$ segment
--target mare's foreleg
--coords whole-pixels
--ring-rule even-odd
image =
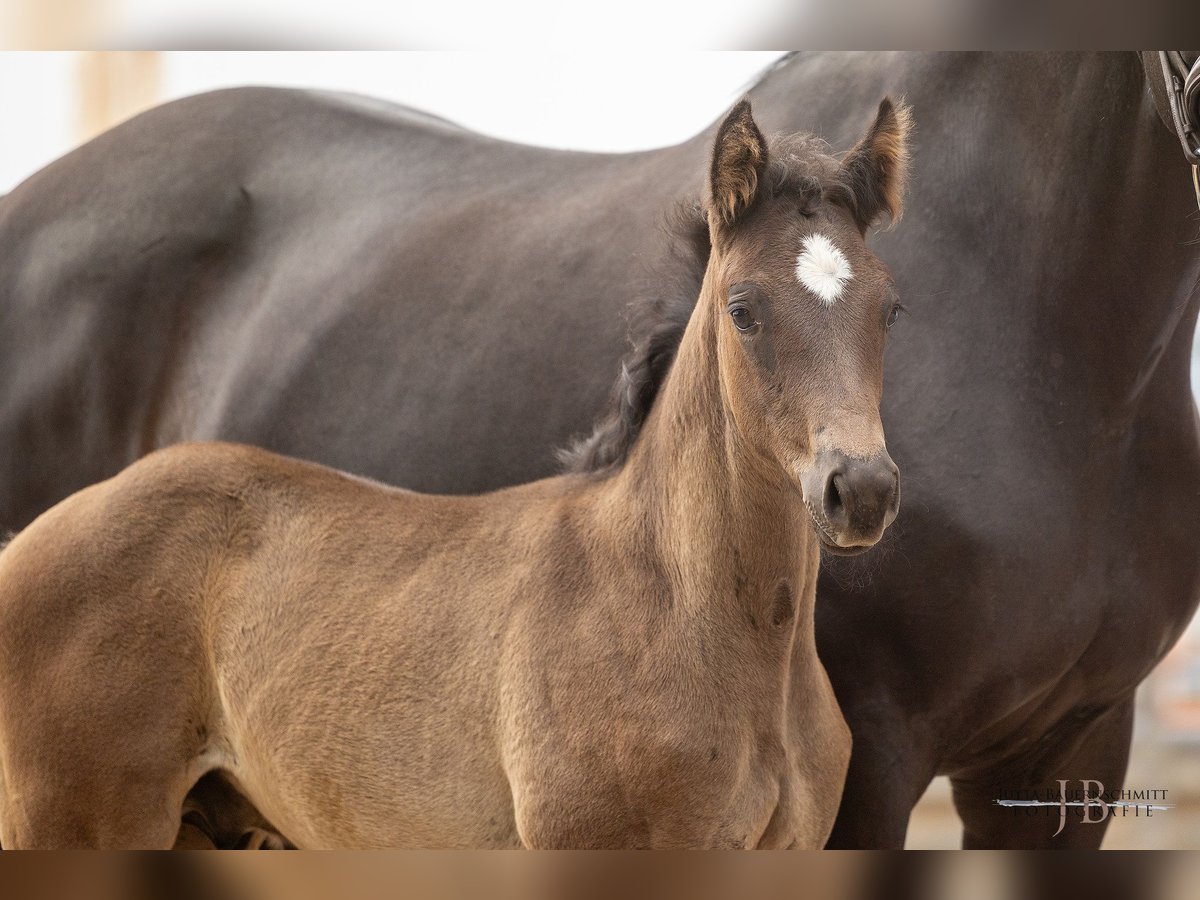
[[[1017,808],[998,806],[996,800],[1016,792],[1045,801],[1060,797],[1059,779],[1066,780],[1071,791],[1080,791],[1083,780],[1103,783],[1105,793],[1123,788],[1132,735],[1134,703],[1132,696],[1108,707],[1082,709],[1063,718],[1031,748],[1009,760],[986,769],[952,775],[955,805],[964,824],[963,847],[970,849],[1034,849],[1039,848],[1098,849],[1103,839],[1112,816],[1094,824],[1081,821],[1082,810],[1072,807],[1060,832],[1060,807]],[[1089,818],[1100,818],[1099,809],[1089,812]]]

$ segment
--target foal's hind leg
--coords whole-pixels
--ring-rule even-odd
[[[205,637],[205,615],[198,586],[207,582],[209,560],[189,536],[208,526],[206,506],[182,504],[169,515],[153,503],[173,494],[168,483],[126,481],[87,488],[45,513],[0,554],[0,751],[6,785],[0,809],[4,845],[22,847],[172,847],[178,831],[183,798],[198,776],[202,758],[214,752],[214,721],[220,721]],[[164,539],[164,528],[189,520],[195,526]]]
[[[5,790],[0,802],[0,824],[4,846],[27,848],[172,848],[178,832],[183,801],[196,776],[199,753],[206,742],[203,730],[189,723],[190,698],[176,696],[161,681],[147,679],[132,686],[115,678],[98,679],[99,685],[89,684],[82,678],[67,681],[55,692],[45,671],[26,675],[25,692],[14,691],[12,684],[0,686],[0,755],[4,762]],[[12,702],[22,694],[40,698],[34,709]]]
[[[138,777],[123,778],[114,784],[98,780],[80,778],[55,782],[54,777],[46,772],[14,771],[9,769],[9,785],[17,785],[17,793],[0,802],[0,822],[3,826],[2,842],[6,848],[23,849],[95,848],[102,849],[170,849],[174,844],[179,831],[181,794],[179,780],[145,773]]]
[[[130,660],[127,671],[101,672],[108,659],[86,658],[77,666],[65,665],[71,654],[62,650],[50,657],[57,665],[29,665],[24,671],[0,661],[0,754],[4,768],[5,789],[0,800],[0,838],[6,846],[26,848],[172,848],[179,830],[182,803],[195,778],[200,755],[207,744],[206,729],[196,725],[198,704],[185,688],[184,676],[168,657],[151,672],[138,671]]]

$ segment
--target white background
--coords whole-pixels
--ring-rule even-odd
[[[378,51],[374,52],[167,52],[162,54],[162,93],[164,101],[220,87],[249,84],[301,86],[351,91],[404,102],[498,137],[555,147],[605,151],[646,149],[683,140],[704,127],[730,105],[759,72],[781,54],[774,52],[467,53]],[[78,139],[78,55],[73,53],[0,53],[0,110],[5,124],[0,146],[0,192],[7,191],[37,169],[71,149]]]

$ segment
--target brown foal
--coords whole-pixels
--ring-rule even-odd
[[[185,444],[150,455],[112,479],[76,493],[37,519],[0,554],[0,839],[5,847],[172,847],[197,784],[235,792],[254,824],[301,847],[821,847],[833,825],[849,755],[850,737],[815,649],[812,612],[820,551],[855,553],[873,545],[896,514],[900,489],[879,420],[885,335],[897,308],[887,270],[866,248],[863,235],[885,214],[898,218],[906,161],[907,110],[885,99],[867,136],[839,161],[805,135],[764,140],[745,101],[734,108],[716,134],[706,207],[713,246],[699,299],[660,395],[624,462],[601,475],[567,475],[481,496],[423,496],[245,446]]]

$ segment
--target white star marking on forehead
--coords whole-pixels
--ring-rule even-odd
[[[826,306],[831,306],[842,294],[844,284],[852,278],[852,270],[844,254],[825,236],[818,233],[805,238],[802,251],[798,257],[796,267],[796,275],[801,284],[818,296]]]

